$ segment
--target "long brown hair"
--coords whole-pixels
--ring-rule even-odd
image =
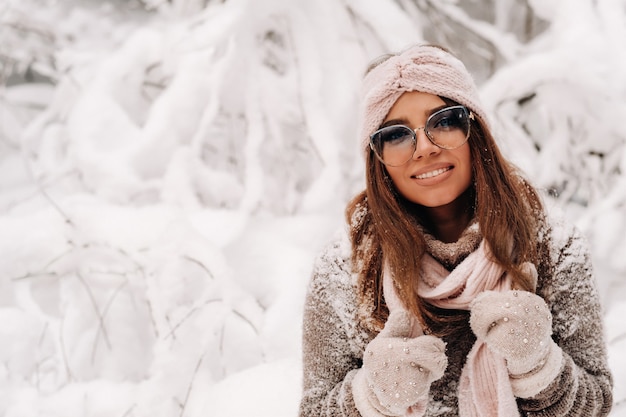
[[[347,219],[351,226],[353,266],[359,277],[360,296],[363,302],[374,299],[374,303],[369,312],[373,327],[381,329],[389,312],[382,297],[382,279],[383,261],[388,264],[394,277],[399,296],[405,306],[426,326],[439,335],[448,334],[467,320],[467,314],[449,314],[429,305],[418,296],[417,285],[420,274],[420,262],[425,250],[425,240],[419,225],[425,225],[414,205],[402,197],[395,189],[383,165],[370,149],[366,159],[366,189],[355,197],[349,204],[346,210]],[[538,259],[537,228],[543,209],[537,191],[525,181],[514,166],[503,157],[485,123],[477,116],[471,125],[469,142],[474,182],[468,191],[473,194],[475,201],[474,214],[483,237],[489,245],[495,262],[499,264],[511,275],[516,288],[534,291],[534,283],[520,269],[519,264],[528,261],[535,263]]]

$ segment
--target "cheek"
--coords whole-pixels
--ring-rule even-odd
[[[389,178],[396,188],[401,187],[402,180],[403,176],[402,172],[399,168],[395,168],[387,167],[386,169]]]
[[[474,180],[474,176],[473,171],[471,165],[468,165],[464,170],[462,178],[463,178],[462,182],[463,184],[462,188],[465,188],[470,187]]]

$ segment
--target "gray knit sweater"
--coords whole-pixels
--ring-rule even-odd
[[[562,349],[564,358],[560,374],[548,387],[533,398],[517,400],[520,414],[524,416],[567,417],[591,417],[608,415],[612,405],[612,378],[607,365],[601,307],[591,267],[586,243],[580,233],[561,219],[551,219],[539,234],[539,244],[543,245],[545,256],[538,267],[539,277],[537,293],[545,299],[553,314],[553,339]],[[351,272],[351,245],[345,232],[339,234],[322,252],[316,261],[305,304],[303,324],[303,395],[300,406],[300,417],[341,416],[359,417],[352,395],[352,379],[360,367],[364,349],[377,333],[360,320],[356,278]],[[475,340],[469,325],[463,332],[444,338],[447,345],[448,366],[443,377],[432,384],[426,416],[458,416],[457,386],[465,359]],[[445,265],[454,267],[476,248],[479,241],[467,230],[457,243],[447,244],[428,238],[428,252]]]

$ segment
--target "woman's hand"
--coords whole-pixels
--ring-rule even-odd
[[[374,408],[384,415],[404,415],[408,409],[428,395],[430,384],[442,376],[447,366],[447,358],[445,354],[445,343],[437,337],[424,335],[414,338],[407,337],[411,330],[411,320],[406,311],[394,311],[390,315],[384,329],[367,345],[364,355],[360,378],[366,385],[367,395],[360,398],[367,397]]]
[[[477,338],[487,344],[491,350],[505,358],[510,375],[514,377],[522,376],[541,369],[551,348],[554,343],[551,338],[552,330],[552,316],[544,300],[537,295],[526,291],[511,290],[504,292],[486,291],[477,296],[471,306],[470,325]]]

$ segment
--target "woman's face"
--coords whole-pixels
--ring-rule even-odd
[[[430,208],[442,207],[453,202],[467,190],[472,181],[472,172],[469,141],[458,148],[450,150],[440,148],[433,144],[426,136],[423,129],[416,131],[417,138],[416,149],[411,159],[403,165],[395,167],[387,166],[386,168],[399,193],[408,200],[416,204]],[[439,96],[421,92],[405,92],[392,107],[383,123],[387,125],[394,124],[403,124],[413,129],[423,127],[432,113],[447,105]]]

